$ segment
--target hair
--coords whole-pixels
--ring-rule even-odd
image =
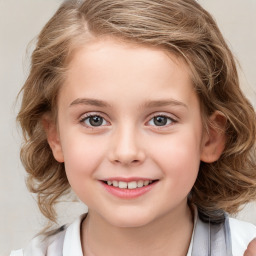
[[[56,117],[57,113],[57,101],[58,93],[64,80],[68,65],[75,51],[92,38],[100,38],[106,36],[146,46],[160,47],[168,52],[181,56],[185,60],[191,71],[191,77],[195,90],[199,97],[203,117],[207,126],[210,125],[208,119],[213,112],[218,111],[226,118],[226,125],[225,129],[226,141],[225,148],[219,160],[213,163],[207,163],[201,162],[198,177],[191,191],[190,199],[207,218],[218,219],[222,210],[232,214],[237,212],[243,204],[255,199],[256,193],[256,165],[255,152],[256,130],[256,118],[254,110],[239,88],[239,80],[234,58],[215,22],[209,13],[193,0],[86,0],[84,1],[65,1],[45,26],[39,34],[36,47],[32,55],[30,73],[21,91],[23,95],[21,108],[17,118],[23,130],[24,142],[21,151],[21,160],[27,172],[27,185],[31,192],[36,193],[40,210],[51,221],[56,221],[56,212],[54,207],[58,198],[70,191],[70,187],[65,172],[64,164],[56,161],[48,144],[46,134],[42,125],[42,118],[47,112]]]

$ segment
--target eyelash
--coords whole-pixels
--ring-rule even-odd
[[[90,125],[86,124],[85,121],[87,120],[91,121],[89,120],[94,117],[98,117],[102,119],[104,121],[102,122],[108,123],[102,115],[97,113],[89,113],[82,117],[79,122],[81,123],[88,128],[94,129],[99,128],[103,126],[106,126],[106,124],[102,125],[101,123],[99,126],[94,126],[90,123]],[[148,122],[147,120],[147,124],[148,123],[152,120],[154,121],[154,118],[160,117],[162,118],[166,118],[168,123],[169,120],[169,122],[168,124],[160,125],[151,125],[157,127],[159,129],[173,125],[173,124],[178,122],[177,120],[165,114],[156,114],[152,116],[151,116]]]
[[[159,125],[161,126],[153,125],[159,129],[166,127],[168,127],[174,124],[175,123],[177,123],[177,120],[173,118],[168,115],[159,113],[158,113],[154,115],[153,115],[147,123],[148,123],[152,120],[155,120],[153,119],[158,117],[165,118],[166,118],[168,123],[169,120],[169,123],[167,124],[162,125],[164,126]]]
[[[108,123],[102,115],[97,113],[90,113],[88,114],[84,114],[86,115],[82,117],[79,122],[81,123],[88,128],[92,128],[93,129],[102,127],[102,124],[101,124],[98,126],[89,125],[84,122],[87,120],[89,120],[90,123],[90,119],[94,117],[97,117],[102,118],[103,122],[106,121],[104,122]]]

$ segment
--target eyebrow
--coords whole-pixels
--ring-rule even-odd
[[[165,100],[160,100],[148,101],[143,104],[142,107],[147,108],[151,108],[169,106],[180,106],[184,107],[188,109],[188,107],[185,103],[172,99],[163,99]],[[73,101],[70,105],[70,107],[76,105],[88,105],[100,107],[111,107],[111,105],[104,101],[96,99],[90,98],[77,98],[77,99]]]
[[[77,99],[73,101],[70,105],[70,107],[76,105],[90,105],[100,107],[109,107],[111,106],[107,103],[101,100],[88,98],[77,98]]]
[[[164,100],[160,100],[150,101],[146,102],[143,106],[147,108],[162,107],[171,105],[172,106],[180,106],[184,107],[188,109],[188,107],[185,103],[172,99],[166,99]]]

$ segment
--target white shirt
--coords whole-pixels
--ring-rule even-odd
[[[82,215],[74,221],[67,229],[52,236],[48,239],[46,243],[42,242],[42,236],[35,237],[30,243],[28,247],[24,251],[23,249],[15,251],[12,251],[10,256],[71,256],[83,256],[81,244],[80,229],[82,220],[84,219],[85,215]],[[237,220],[233,218],[229,218],[232,246],[232,250],[233,256],[242,256],[251,240],[256,237],[256,228],[253,224]],[[194,231],[193,232],[187,256],[191,256],[193,243]],[[197,217],[197,212],[195,218],[194,226],[195,228]],[[63,240],[63,235],[64,237],[63,245],[57,241]]]

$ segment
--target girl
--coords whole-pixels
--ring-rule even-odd
[[[24,99],[18,117],[26,141],[20,154],[28,176],[27,184],[30,190],[38,195],[38,204],[41,211],[51,222],[56,220],[54,206],[58,198],[70,191],[70,187],[88,207],[88,213],[81,216],[70,226],[43,233],[35,237],[24,251],[16,251],[11,255],[58,255],[71,256],[145,255],[242,256],[247,245],[256,235],[256,228],[252,225],[228,217],[227,213],[235,214],[240,206],[254,199],[256,194],[255,150],[256,122],[254,109],[241,92],[234,59],[212,17],[194,0],[88,0],[84,1],[66,1],[42,30],[32,57],[31,72],[22,90]]]

